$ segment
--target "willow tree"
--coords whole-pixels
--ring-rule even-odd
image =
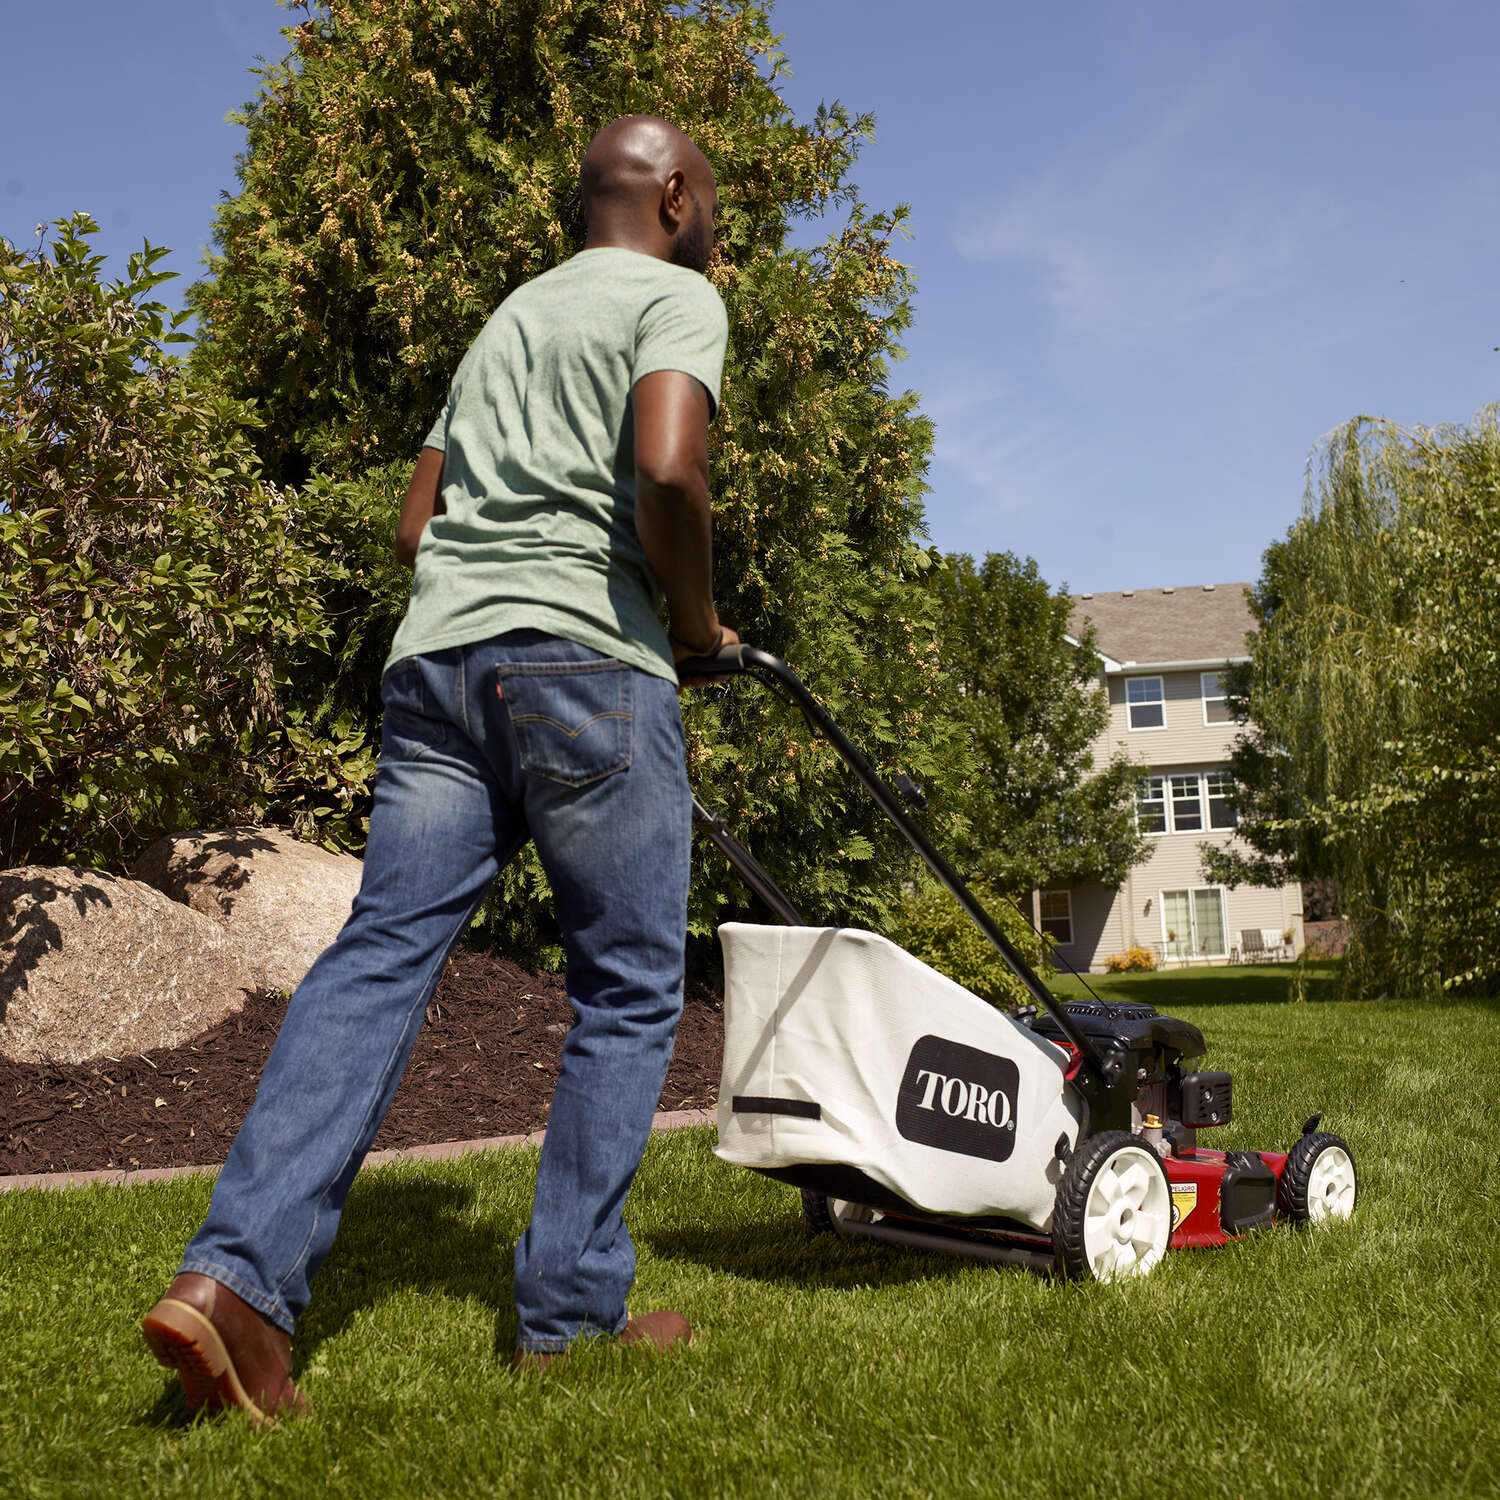
[[[1303,518],[1270,550],[1252,602],[1259,620],[1244,696],[1252,726],[1237,752],[1236,769],[1243,783],[1241,834],[1255,851],[1246,860],[1204,852],[1214,876],[1275,881],[1289,873],[1332,875],[1341,885],[1354,931],[1344,982],[1353,994],[1412,993],[1446,987],[1493,993],[1500,989],[1500,911],[1493,898],[1500,876],[1500,572],[1500,408],[1489,408],[1469,427],[1407,430],[1363,418],[1336,432],[1317,457]]]
[[[848,177],[872,121],[833,106],[800,123],[778,90],[784,62],[763,4],[732,0],[331,0],[311,7],[286,59],[262,69],[259,94],[247,107],[239,189],[219,210],[209,276],[193,299],[203,335],[195,360],[231,394],[257,402],[267,472],[285,483],[316,473],[334,481],[412,461],[465,347],[507,292],[574,253],[581,241],[576,172],[591,134],[611,117],[658,112],[682,126],[703,149],[719,176],[721,241],[707,272],[728,306],[730,330],[724,401],[711,438],[720,612],[749,639],[792,660],[879,760],[937,780],[960,758],[932,704],[938,670],[931,602],[918,580],[930,557],[918,545],[930,431],[910,396],[889,389],[888,367],[910,315],[911,273],[891,252],[905,212],[868,213]],[[721,698],[695,696],[689,711],[690,766],[698,787],[817,916],[878,918],[892,879],[886,837],[832,760],[790,717],[746,687]],[[738,889],[713,855],[701,860],[693,907],[698,923]],[[812,249],[792,245],[791,227],[818,220],[833,228]],[[349,689],[364,702],[370,682]]]

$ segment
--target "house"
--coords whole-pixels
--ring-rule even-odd
[[[1286,951],[1299,952],[1302,945],[1301,888],[1295,882],[1276,890],[1243,886],[1233,890],[1203,881],[1199,843],[1229,844],[1235,837],[1227,757],[1237,729],[1225,704],[1221,676],[1228,664],[1248,660],[1246,636],[1255,627],[1242,583],[1074,595],[1072,620],[1076,631],[1093,621],[1110,718],[1095,747],[1096,765],[1121,750],[1148,769],[1138,788],[1136,814],[1151,851],[1116,890],[1095,882],[1035,894],[1037,924],[1057,941],[1057,958],[1076,970],[1103,970],[1107,957],[1139,944],[1166,964],[1225,961],[1266,936],[1274,947],[1290,932]]]

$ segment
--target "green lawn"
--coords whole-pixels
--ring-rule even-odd
[[[191,1424],[134,1332],[208,1201],[205,1179],[131,1188],[0,1195],[0,1495],[637,1496],[1188,1496],[1491,1495],[1500,1466],[1500,1266],[1494,1253],[1500,1114],[1494,1095],[1500,1009],[1478,1004],[1285,1004],[1290,968],[1146,975],[1109,986],[1184,1011],[1210,1038],[1208,1065],[1235,1071],[1237,1118],[1215,1144],[1284,1148],[1315,1107],[1351,1142],[1362,1176],[1356,1218],[1313,1234],[1279,1230],[1218,1251],[1174,1253],[1143,1283],[1069,1286],[1031,1275],[805,1236],[793,1193],[716,1161],[710,1129],[675,1133],[652,1143],[630,1210],[641,1254],[636,1306],[679,1305],[700,1329],[694,1348],[663,1359],[590,1351],[557,1378],[517,1377],[510,1369],[509,1251],[523,1224],[535,1158],[524,1150],[364,1174],[297,1341],[298,1378],[318,1409],[313,1419],[259,1432],[237,1417]]]

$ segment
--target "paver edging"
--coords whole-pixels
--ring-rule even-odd
[[[38,1188],[52,1190],[101,1184],[118,1186],[169,1180],[183,1176],[217,1173],[221,1163],[188,1166],[144,1169],[118,1169],[42,1174],[0,1175],[0,1192]],[[546,1132],[539,1130],[528,1133],[409,1147],[369,1153],[363,1167],[379,1166],[402,1161],[447,1160],[481,1151],[513,1146],[540,1145]],[[708,1108],[658,1112],[653,1118],[652,1131],[658,1132],[715,1122],[716,1112]]]

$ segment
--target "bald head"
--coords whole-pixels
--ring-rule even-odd
[[[681,129],[656,116],[638,115],[615,120],[594,135],[580,170],[580,192],[588,225],[586,249],[610,245],[639,251],[702,271],[711,252],[717,197],[714,175],[705,157]]]

